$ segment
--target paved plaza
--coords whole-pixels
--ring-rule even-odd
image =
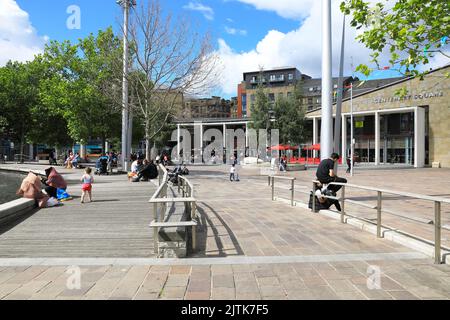
[[[151,205],[147,202],[156,188],[156,182],[131,184],[124,175],[98,176],[94,189],[94,203],[79,204],[80,186],[77,181],[82,171],[60,170],[69,182],[68,192],[76,198],[60,207],[40,210],[12,227],[2,230],[0,236],[0,299],[11,299],[257,299],[450,299],[450,265],[435,265],[431,257],[407,247],[320,214],[315,214],[301,206],[292,207],[283,201],[271,201],[271,190],[259,167],[239,168],[240,182],[229,183],[226,166],[191,167],[190,179],[194,185],[199,215],[199,249],[185,259],[155,259],[153,252],[153,234],[148,225],[152,219]],[[450,170],[442,169],[366,170],[358,170],[353,178],[343,173],[350,183],[448,197]],[[415,217],[432,218],[433,210],[411,200],[391,196],[385,203],[393,210],[402,209]],[[406,231],[419,233],[425,239],[433,233],[433,225],[387,215],[383,221]],[[296,200],[306,203],[307,195],[299,191],[309,191],[315,170],[285,174],[296,177]],[[349,191],[349,195],[356,201],[373,202],[373,195]],[[70,285],[71,277],[78,269],[81,273],[80,289],[73,289]],[[366,212],[358,206],[349,206],[348,211],[369,218],[377,212]],[[290,197],[289,188],[281,182],[276,192],[278,197]],[[442,225],[449,224],[449,207],[442,206]],[[443,246],[448,245],[449,231],[443,230]]]

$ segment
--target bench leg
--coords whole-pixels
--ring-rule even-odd
[[[195,253],[196,249],[196,226],[192,226],[192,249]]]
[[[157,257],[158,253],[158,228],[156,227],[154,227],[154,253]]]

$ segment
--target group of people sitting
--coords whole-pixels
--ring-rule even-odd
[[[143,159],[139,158],[139,159],[134,160],[131,166],[131,171],[128,175],[128,179],[133,182],[148,181],[152,179],[156,179],[158,176],[158,170],[156,164],[154,164],[153,160],[148,161],[147,159]]]
[[[70,169],[74,168],[78,168],[79,164],[80,158],[79,152],[75,154],[71,151],[66,159],[64,163],[65,168]]]
[[[52,205],[58,202],[59,195],[64,193],[67,188],[67,184],[63,177],[57,172],[55,168],[51,167],[45,170],[45,177],[41,177],[31,171],[23,181],[17,193],[25,198],[34,199],[37,201],[39,207],[42,208]]]

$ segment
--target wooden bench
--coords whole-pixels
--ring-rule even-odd
[[[190,228],[192,239],[192,250],[196,250],[196,229],[197,225],[196,214],[196,199],[192,197],[192,184],[185,179],[175,188],[168,182],[168,175],[166,169],[159,168],[163,171],[164,175],[160,182],[160,186],[149,202],[153,204],[153,220],[149,225],[154,231],[154,251],[156,256],[160,258],[165,258],[186,257],[188,246],[189,238],[188,228]]]

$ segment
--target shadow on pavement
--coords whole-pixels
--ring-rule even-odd
[[[197,255],[211,257],[224,257],[232,255],[245,255],[236,237],[231,229],[222,218],[212,207],[208,205],[201,201],[201,207],[199,202],[197,205],[197,209],[200,215],[201,223],[201,228],[202,229],[198,228],[198,251]],[[226,229],[227,233],[230,238],[237,253],[235,254],[229,254],[224,250],[224,246],[221,239],[221,235],[216,227],[208,215],[209,212],[213,213],[220,222],[222,226]],[[208,235],[208,227],[212,231],[217,247],[218,254],[210,254],[206,252],[206,248]],[[206,207],[208,214],[206,211],[202,206]]]

